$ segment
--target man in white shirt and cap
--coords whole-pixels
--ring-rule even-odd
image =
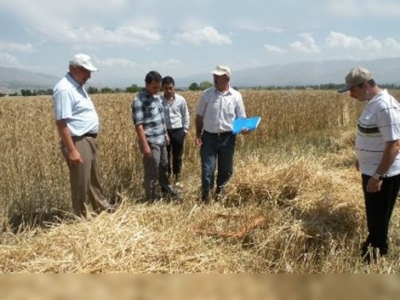
[[[99,70],[93,65],[89,56],[85,54],[75,54],[69,63],[69,72],[55,86],[53,92],[53,105],[56,124],[61,140],[61,149],[69,168],[72,205],[74,213],[79,217],[87,217],[87,212],[85,203],[88,198],[95,212],[98,213],[105,211],[112,212],[113,208],[109,203],[103,193],[101,186],[101,175],[99,163],[97,157],[97,137],[99,129],[99,118],[93,103],[90,97],[85,90],[84,85],[91,76],[92,73]]]
[[[237,91],[230,86],[231,70],[228,66],[222,65],[218,65],[215,70],[211,72],[213,74],[214,86],[204,91],[196,107],[196,143],[200,148],[202,175],[202,180],[201,199],[202,203],[208,203],[210,199],[209,194],[214,186],[214,175],[217,163],[218,167],[215,194],[217,199],[226,184],[233,173],[233,161],[235,146],[236,136],[233,132],[233,121],[237,118],[245,118],[246,115],[241,93]]]

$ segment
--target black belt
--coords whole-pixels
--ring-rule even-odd
[[[86,133],[81,136],[82,137],[86,137],[97,138],[97,135],[99,134],[95,133]]]
[[[230,131],[215,133],[211,133],[207,131],[204,131],[203,133],[208,135],[220,137],[233,135],[233,133],[234,132]]]
[[[183,129],[183,127],[180,128],[168,129],[167,130],[167,131],[173,133],[171,132],[176,132],[184,130]]]

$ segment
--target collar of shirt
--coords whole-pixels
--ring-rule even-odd
[[[158,99],[160,97],[159,94],[155,94],[155,95],[150,94],[147,90],[143,90],[140,94],[140,99],[145,99],[151,101],[155,99]]]
[[[167,99],[164,95],[161,95],[161,98],[163,102],[164,103],[168,105],[172,105],[175,101],[176,99],[176,95],[174,94],[173,98],[171,100]]]
[[[78,88],[76,89],[83,87],[80,84],[76,82],[70,73],[68,72],[66,76],[67,80],[75,87]]]
[[[365,102],[367,104],[374,102],[379,99],[383,96],[386,96],[388,93],[387,89],[384,89],[382,90],[371,99],[370,100]]]
[[[90,97],[89,96],[83,86],[76,82],[70,73],[68,72],[66,76],[67,79],[69,83],[75,87],[78,93],[79,93],[86,98]]]
[[[227,95],[231,95],[232,93],[232,89],[230,86],[227,91],[222,92],[215,88],[214,89],[216,94],[219,95],[225,96]]]

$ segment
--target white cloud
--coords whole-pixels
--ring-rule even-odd
[[[326,39],[326,43],[328,48],[342,48],[346,49],[367,50],[381,50],[382,46],[381,42],[369,36],[363,39],[358,38],[351,36],[347,36],[341,33],[331,32]]]
[[[126,11],[127,6],[130,5],[129,0],[87,0],[83,1],[79,0],[57,1],[53,0],[38,0],[34,1],[16,0],[11,1],[4,1],[0,2],[0,6],[2,10],[14,15],[21,22],[26,26],[35,26],[33,27],[47,26],[52,27],[56,26],[87,25],[92,26],[103,23],[106,21],[114,19],[117,14]]]
[[[0,50],[4,51],[15,52],[21,52],[30,53],[35,52],[35,50],[33,46],[30,43],[22,44],[10,42],[0,41]]]
[[[178,59],[167,59],[169,60],[161,61],[155,61],[151,62],[150,66],[154,68],[167,68],[172,67],[170,68],[178,67],[182,66],[182,62]]]
[[[34,29],[30,31],[40,34],[48,39],[61,43],[93,45],[104,46],[129,45],[136,47],[140,47],[157,44],[161,42],[162,38],[156,29],[135,27],[122,27],[111,29],[100,27],[95,27],[87,28],[79,27],[77,28],[66,28],[44,29]]]
[[[10,67],[20,67],[21,64],[20,63],[16,57],[8,53],[0,52],[0,64],[1,66]]]
[[[383,41],[383,45],[384,44],[386,49],[393,49],[393,51],[398,53],[399,55],[400,53],[400,43],[396,41],[396,40],[392,38],[388,38]]]
[[[181,25],[180,28],[186,32],[188,32],[201,29],[208,27],[210,27],[210,25],[207,21],[202,18],[198,17],[200,16],[187,15],[183,21],[182,27]]]
[[[111,67],[115,67],[128,68],[136,66],[136,63],[133,61],[121,58],[112,58],[104,59],[102,60],[94,57],[95,64],[99,66]]]
[[[275,46],[270,46],[272,45],[265,44],[264,47],[266,51],[271,53],[282,54],[286,52],[285,50]]]
[[[362,49],[362,41],[359,39],[355,37],[349,36],[347,36],[343,34],[335,32],[330,32],[329,36],[326,39],[326,43],[329,48],[351,48]]]
[[[192,30],[188,30],[178,34],[176,34],[173,43],[178,44],[190,44],[199,46],[205,43],[218,45],[231,44],[232,42],[229,36],[219,33],[215,28],[211,27],[205,27],[201,29]]]
[[[297,41],[290,44],[290,48],[295,52],[310,54],[317,54],[321,52],[316,44],[314,39],[311,34],[307,33],[303,33],[299,35],[302,39],[302,41]]]
[[[378,51],[382,48],[382,44],[377,40],[372,38],[372,37],[369,36],[363,40],[363,44],[365,49],[368,50],[378,50]]]
[[[363,38],[359,38],[352,36],[348,36],[344,34],[336,32],[331,32],[326,39],[326,51],[341,58],[345,57],[352,59],[356,58],[371,59],[376,59],[388,57],[396,57],[400,56],[400,43],[393,38],[387,38],[382,40],[378,40],[370,36]]]

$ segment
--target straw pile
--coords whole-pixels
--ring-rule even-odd
[[[118,211],[113,214],[105,214],[86,220],[72,220],[56,224],[47,224],[47,229],[30,228],[13,235],[10,229],[1,234],[0,271],[7,273],[123,273],[128,272],[139,273],[212,272],[216,273],[243,272],[353,272],[363,268],[358,261],[359,236],[363,231],[364,214],[358,175],[354,170],[326,170],[315,161],[300,158],[286,164],[274,163],[275,157],[265,164],[254,158],[247,161],[237,161],[235,174],[226,189],[225,195],[219,202],[206,206],[195,206],[197,195],[194,188],[195,182],[186,182],[184,203],[159,203],[151,205],[135,203],[138,199],[134,197],[125,197]],[[247,227],[245,234],[240,236],[224,236],[224,232],[235,233]],[[379,266],[381,271],[390,271],[392,267]],[[258,217],[259,224],[252,227]],[[198,233],[199,228],[206,231]]]

